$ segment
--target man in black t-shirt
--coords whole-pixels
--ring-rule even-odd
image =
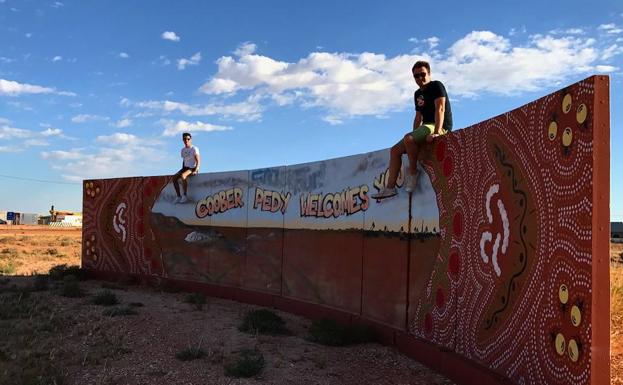
[[[409,166],[405,181],[405,191],[410,193],[415,190],[417,178],[417,161],[421,146],[432,142],[435,137],[442,135],[452,130],[452,114],[449,99],[444,86],[440,81],[432,81],[430,77],[430,64],[425,61],[418,61],[413,65],[412,72],[419,89],[415,91],[414,98],[416,112],[413,124],[413,131],[406,134],[403,139],[392,147],[390,153],[390,160],[389,173],[386,185],[377,194],[372,195],[372,199],[383,199],[397,195],[396,182],[402,163],[402,154],[407,153],[409,160]]]

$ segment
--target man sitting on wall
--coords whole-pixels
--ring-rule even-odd
[[[188,201],[187,196],[188,185],[187,178],[190,176],[195,175],[199,172],[200,160],[200,153],[198,148],[192,145],[192,137],[190,133],[183,133],[182,135],[184,146],[181,150],[181,156],[183,160],[182,168],[172,177],[174,186],[177,196],[174,203],[184,203]],[[180,178],[182,180],[183,196],[180,195],[180,190],[178,182]]]
[[[385,186],[377,194],[370,196],[374,199],[384,199],[397,195],[396,182],[402,163],[402,154],[407,153],[409,160],[408,172],[405,179],[405,191],[410,193],[415,190],[417,179],[417,160],[422,145],[432,142],[434,138],[452,130],[452,114],[449,99],[444,86],[440,81],[431,81],[429,63],[425,61],[417,61],[412,68],[412,74],[419,89],[415,91],[414,96],[416,114],[413,123],[413,131],[404,135],[406,136],[391,148],[388,180]]]

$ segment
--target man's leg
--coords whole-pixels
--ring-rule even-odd
[[[402,140],[391,148],[390,153],[390,159],[389,170],[387,180],[385,184],[378,193],[371,196],[374,199],[378,199],[378,200],[392,197],[397,195],[396,187],[396,183],[401,165],[402,165],[402,154],[406,151]]]
[[[187,179],[189,176],[193,171],[190,169],[181,173],[181,177],[183,190],[183,194],[184,194],[180,201],[180,203],[185,203],[187,200],[187,196],[188,184]]]
[[[180,190],[178,182],[181,177],[181,173],[179,172],[178,171],[172,178],[173,185],[176,192],[176,194],[178,198],[182,195],[180,195]]]
[[[408,173],[412,176],[415,176],[417,172],[417,164],[420,146],[414,139],[412,134],[410,133],[405,136],[403,141],[405,148],[409,161]]]
[[[388,180],[387,181],[386,186],[390,188],[395,188],[399,172],[402,165],[402,156],[405,152],[405,146],[404,141],[401,141],[396,144],[390,149],[390,159]]]

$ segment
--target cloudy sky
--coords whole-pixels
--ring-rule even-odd
[[[596,73],[611,75],[612,134],[612,166],[611,207],[613,220],[623,220],[622,150],[623,144],[621,102],[623,66],[623,4],[620,0],[492,2],[496,4],[454,2],[370,1],[172,1],[94,1],[0,0],[0,210],[44,213],[50,205],[69,210],[81,210],[81,179],[90,178],[169,174],[179,168],[180,132],[191,131],[202,154],[202,172],[248,169],[305,162],[377,150],[391,146],[411,126],[413,115],[412,96],[415,86],[409,70],[416,59],[431,60],[433,77],[446,83],[453,105],[455,128],[465,127],[519,106]]]

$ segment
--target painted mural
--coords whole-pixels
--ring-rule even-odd
[[[596,88],[607,99],[607,77],[592,77],[502,115],[437,139],[423,154],[416,191],[409,194],[402,189],[403,177],[400,172],[397,197],[379,201],[370,197],[386,183],[389,150],[303,164],[244,171],[203,174],[190,177],[188,203],[177,204],[169,176],[84,181],[83,267],[90,270],[125,273],[242,289],[338,311],[411,336],[462,357],[517,384],[595,384],[598,379],[591,351],[608,343],[591,328],[596,290],[601,284],[592,277],[599,265],[594,256],[595,218],[607,218],[607,213],[595,213],[593,185],[608,186],[608,180],[596,180],[594,166],[599,157],[593,151],[594,142],[608,135],[607,127],[598,129],[594,126],[599,116],[607,120],[607,106],[596,104]]]

